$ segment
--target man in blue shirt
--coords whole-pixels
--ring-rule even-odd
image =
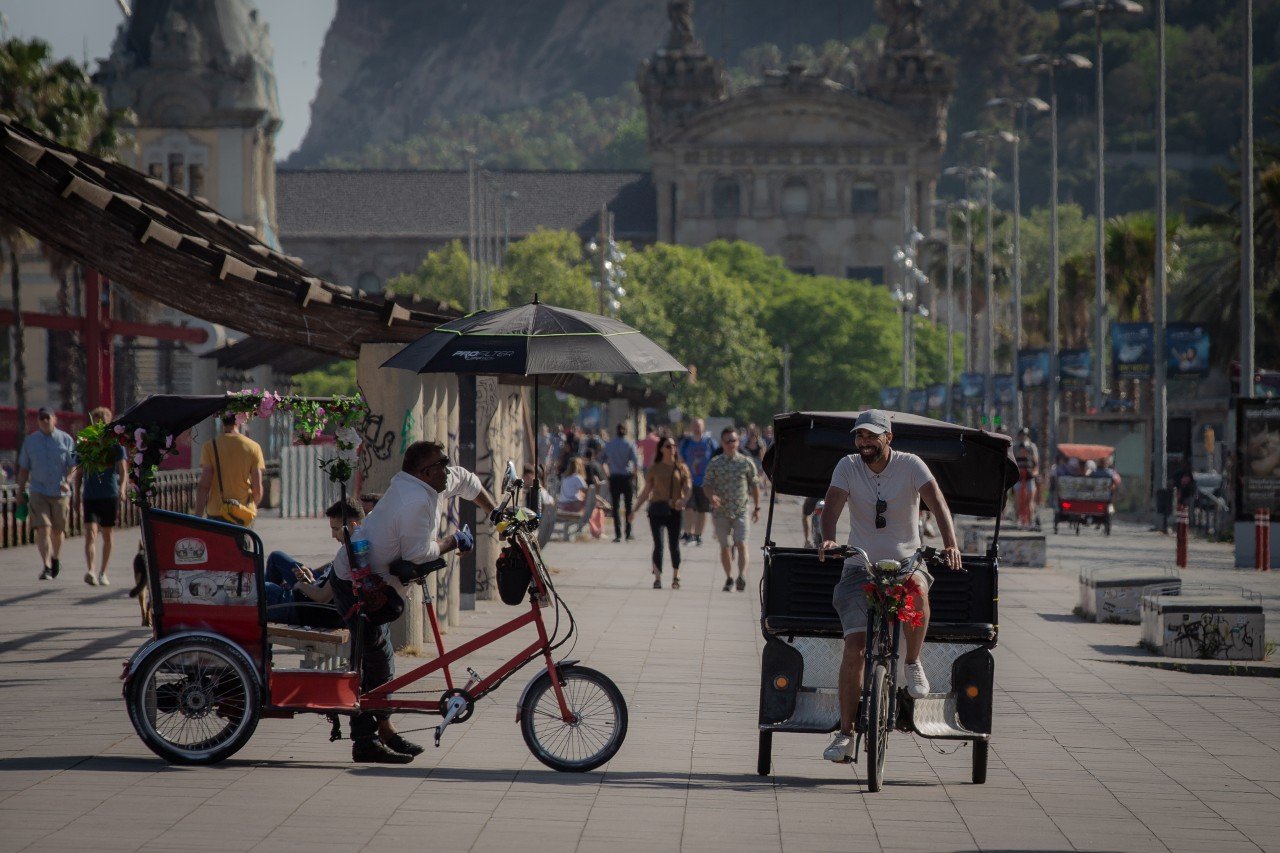
[[[685,509],[685,534],[681,537],[683,542],[692,542],[699,546],[702,544],[701,537],[706,521],[706,516],[711,507],[708,497],[702,488],[707,465],[716,449],[716,444],[712,438],[705,433],[705,423],[702,418],[695,418],[691,425],[691,433],[683,437],[679,445],[679,454],[691,473],[693,487],[690,498]]]
[[[123,447],[114,445],[112,465],[108,470],[86,475],[81,469],[77,469],[76,475],[81,484],[81,498],[83,506],[84,541],[87,570],[83,580],[90,585],[110,585],[107,570],[113,543],[113,530],[116,525],[121,491],[121,484],[126,476],[126,455]],[[112,412],[104,407],[97,407],[89,413],[91,423],[108,424],[112,419]],[[96,542],[100,532],[102,539],[101,570],[95,576]]]
[[[71,489],[68,478],[74,467],[74,441],[70,435],[56,428],[56,416],[49,408],[40,408],[38,412],[38,430],[27,436],[20,451],[17,482],[20,506],[26,505],[42,563],[41,581],[56,578],[60,570],[59,553],[66,530]]]
[[[632,515],[634,477],[639,466],[639,459],[635,445],[627,437],[628,429],[626,423],[619,423],[616,428],[616,436],[605,445],[603,453],[605,466],[608,476],[615,532],[614,543],[622,540],[622,520],[621,507],[625,501],[626,539],[629,541],[633,539],[630,516]]]

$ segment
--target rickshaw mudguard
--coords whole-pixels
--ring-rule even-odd
[[[130,684],[143,660],[154,651],[195,637],[216,639],[228,644],[237,654],[241,655],[246,666],[252,674],[259,688],[263,688],[262,678],[249,655],[235,642],[217,633],[203,630],[188,630],[175,632],[158,638],[153,638],[139,647],[125,664],[121,676],[124,694],[127,698]]]
[[[759,721],[761,725],[778,725],[791,718],[795,712],[799,691],[803,682],[804,670],[804,655],[793,646],[771,635],[765,634],[765,647],[762,653],[760,708]]]
[[[521,710],[524,706],[525,700],[534,683],[544,674],[548,672],[548,667],[543,666],[539,671],[525,686],[517,702],[517,722],[520,721]],[[555,663],[557,670],[570,667],[580,662],[580,659],[564,659]]]

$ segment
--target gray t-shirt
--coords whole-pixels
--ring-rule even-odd
[[[859,547],[866,551],[873,562],[882,559],[903,559],[912,555],[920,545],[918,525],[920,490],[934,478],[924,462],[916,455],[891,449],[889,462],[881,474],[874,474],[859,456],[850,455],[842,458],[835,468],[830,485],[848,493],[848,513],[850,521],[849,545]],[[887,506],[884,515],[887,526],[878,530],[875,525],[877,500],[884,500]]]

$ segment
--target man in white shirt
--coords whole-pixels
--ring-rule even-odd
[[[390,574],[389,565],[400,559],[425,564],[455,549],[464,552],[472,548],[475,540],[464,530],[445,537],[436,536],[445,501],[455,496],[474,502],[489,516],[495,504],[474,473],[450,464],[442,444],[419,440],[406,448],[401,471],[394,475],[387,490],[360,528],[370,546],[370,569],[400,593],[405,587]],[[395,729],[386,712],[363,712],[352,719],[353,761],[380,763],[408,764],[423,748],[403,738]],[[348,627],[354,631],[364,627],[361,689],[366,692],[391,680],[394,674],[394,657],[388,625],[374,626],[357,618],[348,620]],[[342,547],[334,557],[332,585],[338,611],[347,614],[357,599],[346,547]]]
[[[862,548],[872,561],[909,558],[920,547],[918,517],[921,498],[933,513],[943,539],[945,560],[951,570],[961,570],[961,558],[949,509],[936,480],[919,456],[890,449],[892,429],[888,412],[871,409],[859,415],[854,428],[856,454],[840,459],[825,498],[819,559],[830,549],[839,547],[835,539],[837,522],[847,502],[850,508],[849,545]],[[866,598],[862,586],[870,580],[869,569],[858,556],[847,559],[833,594],[833,604],[841,620],[845,643],[838,683],[841,718],[839,730],[823,754],[828,760],[840,762],[852,759],[854,717],[861,691],[868,619]],[[923,624],[916,627],[904,625],[907,692],[914,698],[924,698],[930,688],[919,660],[929,619],[928,592],[934,578],[921,567],[911,579],[919,588]]]

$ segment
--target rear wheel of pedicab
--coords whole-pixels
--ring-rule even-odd
[[[240,749],[255,731],[261,711],[261,691],[252,666],[243,653],[232,644],[214,637],[191,637],[157,649],[145,656],[131,680],[126,702],[131,721],[146,746],[168,762],[180,764],[212,764],[224,760]]]
[[[986,783],[989,751],[989,742],[985,740],[976,740],[971,743],[973,747],[972,766],[972,782],[977,785]]]
[[[765,776],[769,775],[771,767],[771,759],[772,731],[762,731],[759,735],[759,742],[757,766],[757,771],[758,775]]]
[[[606,675],[592,669],[575,665],[558,668],[562,691],[572,719],[565,721],[549,673],[544,671],[530,684],[520,710],[521,731],[527,745],[535,757],[545,765],[562,772],[585,772],[604,764],[616,754],[625,739],[628,722],[626,703],[619,689]]]
[[[871,713],[867,734],[867,788],[872,792],[880,792],[883,782],[883,767],[888,735],[893,723],[889,719],[889,693],[886,667],[882,664],[877,664],[873,671],[870,691]]]
[[[1107,537],[1111,535],[1111,530],[1112,526],[1110,517],[1104,518],[1104,533]]]

